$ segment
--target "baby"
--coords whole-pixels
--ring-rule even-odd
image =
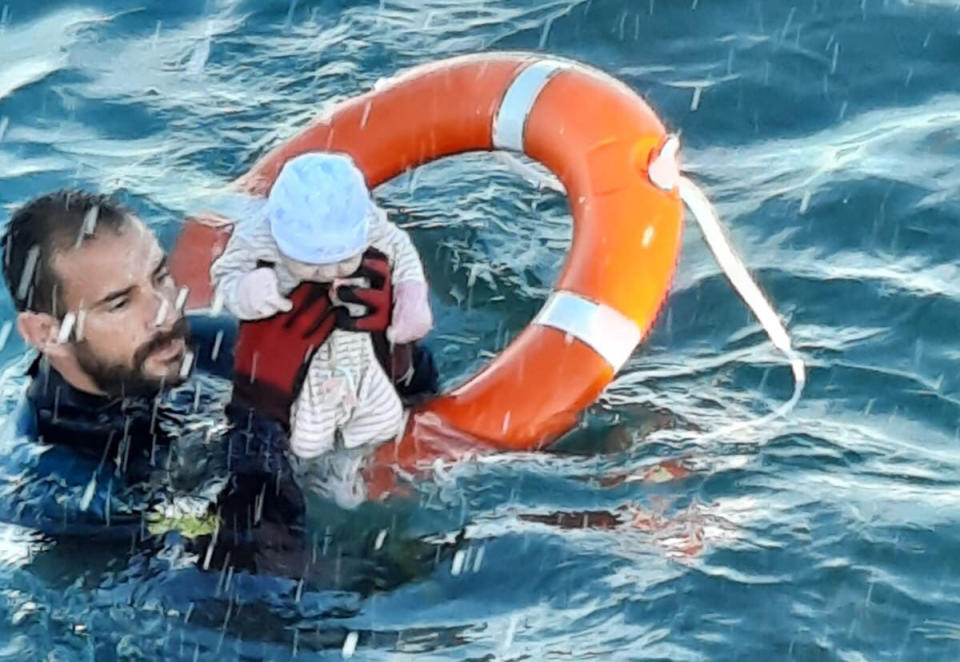
[[[307,153],[286,163],[269,194],[264,214],[252,224],[237,225],[222,256],[212,265],[211,276],[218,295],[229,311],[242,320],[262,319],[290,310],[292,303],[285,297],[304,280],[332,284],[331,293],[359,269],[364,251],[372,247],[387,255],[394,285],[394,311],[386,336],[391,343],[404,344],[423,338],[433,326],[427,286],[418,253],[406,233],[388,221],[384,212],[374,205],[363,176],[350,157],[339,153]],[[396,437],[403,425],[403,409],[394,386],[378,362],[369,333],[335,329],[312,357],[302,386],[290,413],[291,428],[290,447],[301,469],[323,474],[326,482],[348,481],[354,493],[363,448]]]

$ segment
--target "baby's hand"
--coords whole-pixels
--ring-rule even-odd
[[[268,318],[279,312],[289,312],[292,307],[292,302],[280,294],[277,276],[272,268],[259,268],[243,276],[236,285],[236,314],[241,319],[248,320]]]
[[[395,301],[391,324],[386,333],[389,341],[395,344],[405,344],[421,339],[427,335],[432,328],[433,320],[428,298],[428,288],[425,282],[417,280],[406,280],[395,285]]]

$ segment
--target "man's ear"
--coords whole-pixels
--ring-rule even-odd
[[[41,353],[49,357],[56,358],[64,357],[71,353],[71,345],[59,342],[58,337],[60,330],[60,322],[53,316],[47,313],[27,311],[18,313],[16,321],[17,329],[26,342]]]

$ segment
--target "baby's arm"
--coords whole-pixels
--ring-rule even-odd
[[[428,288],[419,254],[406,232],[387,220],[386,214],[379,210],[371,230],[371,244],[386,254],[391,264],[391,274],[394,290],[394,309],[390,327],[387,331],[388,338],[392,343],[403,344],[418,340],[426,336],[432,327],[433,319],[428,297]]]
[[[211,266],[211,279],[215,289],[215,300],[219,300],[230,313],[243,320],[262,319],[290,309],[290,302],[280,294],[276,275],[272,268],[257,268],[258,260],[273,257],[272,240],[266,228],[255,228],[247,233],[236,227],[222,255]]]

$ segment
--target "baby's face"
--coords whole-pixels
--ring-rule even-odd
[[[360,265],[362,258],[362,254],[357,255],[335,263],[323,264],[313,264],[296,261],[286,256],[282,256],[283,264],[291,274],[300,281],[308,281],[322,283],[330,283],[339,278],[344,278],[356,272]]]

